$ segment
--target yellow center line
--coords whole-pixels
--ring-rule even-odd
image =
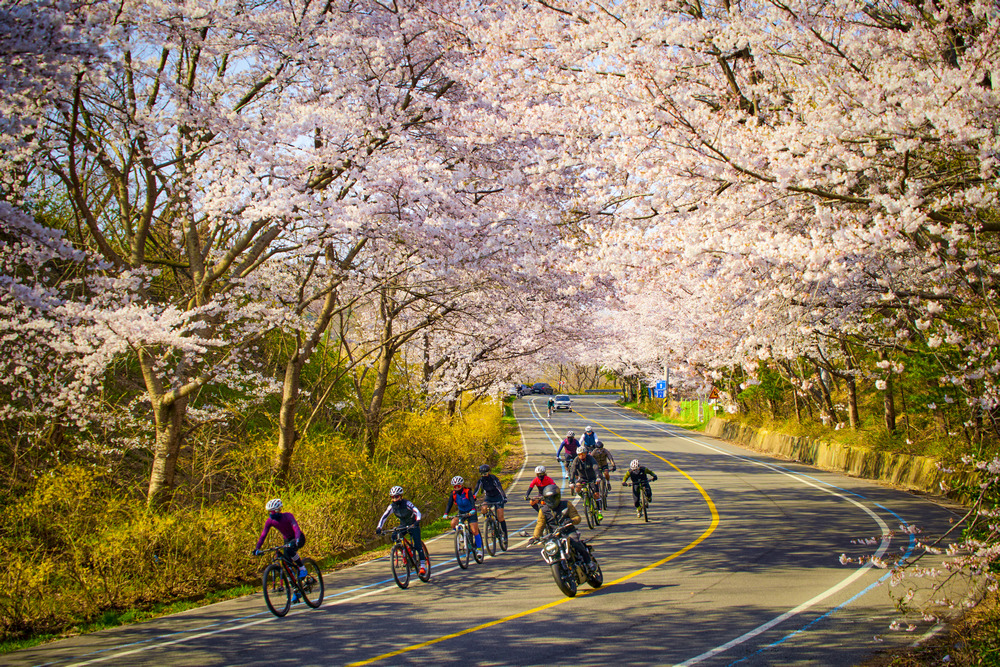
[[[623,576],[609,583],[604,584],[600,590],[620,584],[670,561],[689,551],[709,537],[719,525],[720,519],[716,506],[704,488],[687,473],[663,457],[608,428],[598,421],[590,420],[610,433],[661,460],[670,466],[696,487],[708,506],[711,516],[710,525],[700,536],[679,550],[651,564]],[[497,619],[469,628],[434,638],[427,641],[402,648],[367,659],[349,664],[348,667],[354,667],[371,664],[448,640],[476,632],[549,609],[594,592],[594,590],[581,590],[576,598],[564,597],[540,606]]]

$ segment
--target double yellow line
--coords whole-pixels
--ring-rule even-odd
[[[694,540],[682,548],[659,560],[604,585],[601,590],[622,583],[662,565],[680,556],[696,547],[713,533],[719,524],[720,520],[716,506],[708,494],[700,484],[687,473],[663,457],[608,428],[596,420],[590,420],[610,433],[661,460],[671,467],[684,477],[697,489],[704,499],[711,514],[711,522],[707,529]],[[502,624],[564,604],[576,598],[563,597],[546,604],[462,630],[389,652],[361,661],[350,663],[349,667],[368,665],[406,653]],[[593,590],[581,590],[578,597],[590,594]]]

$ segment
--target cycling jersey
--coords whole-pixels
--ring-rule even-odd
[[[580,443],[574,438],[566,438],[561,444],[557,452],[556,457],[558,458],[565,447],[565,449],[569,458],[575,457]]]
[[[507,498],[501,482],[497,476],[492,474],[489,474],[485,476],[481,476],[473,493],[477,497],[482,491],[485,495],[485,502],[493,504],[498,504],[501,502],[506,502]]]
[[[594,450],[596,447],[596,433],[593,432],[589,433],[585,432],[583,436],[582,444],[590,450]]]
[[[607,450],[603,448],[597,448],[591,451],[591,453],[602,469],[607,467],[609,459],[614,463],[613,458]]]
[[[285,543],[293,540],[304,542],[304,536],[292,514],[287,512],[275,513],[266,520],[261,534],[255,549],[260,549],[264,542],[269,531],[272,527],[277,529],[283,535]]]
[[[626,472],[623,478],[623,486],[626,482],[641,483],[646,484],[650,481],[648,476],[652,476],[652,481],[656,481],[657,477],[655,473],[644,466],[640,466],[639,471],[634,471],[630,469]]]
[[[542,489],[549,485],[556,485],[553,479],[547,475],[545,475],[541,478],[535,477],[530,483],[525,496],[525,500],[529,497],[532,489],[536,487]]]
[[[390,514],[395,514],[401,527],[407,527],[418,523],[422,518],[420,511],[411,501],[404,499],[397,501],[392,501],[387,508],[377,524],[377,528],[381,530]]]
[[[461,490],[452,492],[449,496],[445,514],[449,514],[453,506],[457,506],[459,513],[475,513],[475,508],[476,496],[469,487],[463,487]]]
[[[569,469],[570,482],[575,482],[579,480],[591,482],[597,480],[597,471],[595,470],[597,463],[593,456],[587,454],[582,460],[579,456],[574,457]]]

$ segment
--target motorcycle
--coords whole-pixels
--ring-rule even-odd
[[[542,544],[541,554],[546,563],[550,566],[555,583],[568,598],[576,595],[578,586],[586,582],[595,589],[603,585],[603,573],[590,545],[583,543],[590,555],[591,565],[589,569],[579,556],[571,544],[568,535],[576,527],[568,526],[536,540]]]

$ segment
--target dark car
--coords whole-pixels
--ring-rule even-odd
[[[533,394],[554,395],[554,390],[549,384],[545,383],[536,383],[532,386],[531,393]]]

